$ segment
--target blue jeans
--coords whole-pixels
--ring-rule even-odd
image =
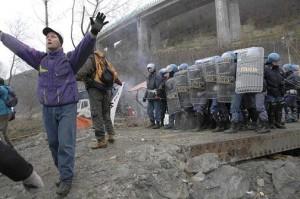
[[[255,100],[256,110],[258,113],[259,119],[264,122],[268,121],[268,114],[265,107],[265,97],[266,97],[265,93],[256,93],[255,96]]]
[[[242,94],[239,94],[235,93],[232,98],[232,100],[230,108],[231,118],[231,122],[236,123],[241,122],[243,121],[243,117],[241,111]]]
[[[51,107],[43,106],[43,115],[44,125],[47,133],[49,146],[55,165],[58,169],[60,174],[60,180],[64,182],[68,183],[72,182],[74,171],[75,154],[76,136],[76,117],[77,107],[76,102],[72,104],[64,105],[63,106]]]
[[[161,101],[159,100],[149,100],[148,102],[147,111],[150,121],[152,122],[156,121],[156,123],[160,123],[161,119]]]
[[[205,98],[201,98],[198,104],[193,104],[193,110],[197,113],[199,113],[203,115],[207,106],[207,104],[208,100]]]

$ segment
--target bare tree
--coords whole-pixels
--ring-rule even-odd
[[[94,18],[96,14],[100,11],[105,13],[108,18],[112,18],[116,15],[117,11],[127,6],[129,1],[125,0],[122,1],[118,0],[81,0],[81,4],[82,3],[86,2],[86,5],[83,5],[80,12],[81,18],[80,23],[80,27],[81,33],[83,36],[89,31],[90,27],[90,21],[84,19],[90,17]],[[75,1],[77,0],[73,0],[72,12],[71,31],[71,38],[73,46],[75,47],[74,34],[74,28],[75,20],[74,18],[76,10]],[[88,24],[84,24],[85,21],[88,21]]]
[[[28,38],[26,31],[28,29],[26,24],[19,18],[14,23],[9,26],[10,32],[10,34],[14,36],[15,37],[20,40],[24,40]],[[10,66],[9,74],[8,85],[12,84],[11,83],[12,77],[14,75],[13,71],[17,71],[16,70],[16,69],[14,70],[15,66],[21,64],[21,63],[25,65],[25,64],[20,58],[15,55],[17,54],[13,54]]]

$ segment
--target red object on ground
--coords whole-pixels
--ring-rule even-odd
[[[77,120],[76,123],[77,121],[76,125],[77,123],[77,129],[83,129],[90,128],[92,125],[92,121],[91,119],[79,116],[78,116],[76,120]]]

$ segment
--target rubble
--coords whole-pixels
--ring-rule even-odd
[[[165,136],[163,131],[158,132],[149,130],[132,130],[128,131],[119,130],[115,144],[109,145],[107,149],[94,150],[88,149],[88,143],[93,139],[93,134],[78,134],[78,138],[84,138],[77,142],[76,167],[76,174],[71,192],[67,198],[74,199],[96,198],[105,199],[167,199],[215,199],[219,198],[226,199],[296,199],[300,198],[300,157],[285,156],[276,159],[264,158],[246,161],[232,165],[225,165],[221,164],[216,154],[209,153],[190,158],[181,146],[161,142],[159,135]],[[17,150],[28,160],[32,163],[45,182],[45,188],[34,195],[27,194],[21,184],[12,182],[4,176],[0,176],[0,199],[55,198],[55,183],[58,177],[57,171],[53,164],[46,140],[42,134],[17,143]],[[146,141],[141,141],[142,137]]]

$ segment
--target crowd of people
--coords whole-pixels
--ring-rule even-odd
[[[253,130],[259,133],[266,133],[275,128],[284,129],[286,123],[297,122],[299,117],[298,111],[299,103],[300,76],[299,65],[293,64],[288,64],[280,65],[280,55],[274,52],[265,57],[263,48],[254,48],[244,49],[244,52],[253,50],[259,52],[257,56],[248,58],[239,50],[226,52],[221,55],[198,60],[191,66],[185,63],[179,65],[171,64],[164,68],[158,69],[154,63],[150,63],[146,66],[149,73],[147,80],[147,88],[143,101],[148,101],[147,113],[150,120],[150,124],[148,128],[158,129],[163,127],[167,129],[192,129],[195,131],[201,131],[206,129],[210,129],[214,132],[236,133],[240,131],[249,130]],[[169,122],[164,124],[166,112],[169,116]]]

